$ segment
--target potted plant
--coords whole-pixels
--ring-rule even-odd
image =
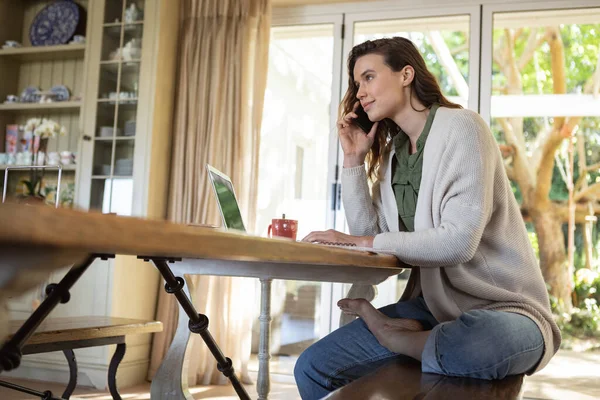
[[[31,166],[42,165],[40,154],[44,154],[45,159],[49,139],[59,135],[63,136],[67,133],[65,127],[50,119],[30,118],[22,129],[27,133],[31,134],[31,147],[33,155],[31,163]],[[45,169],[39,169],[31,168],[29,179],[20,181],[25,185],[25,192],[23,196],[25,202],[38,202],[43,203],[45,200],[45,194],[42,193],[43,181]]]

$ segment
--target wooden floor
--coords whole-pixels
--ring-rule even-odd
[[[189,388],[195,399],[200,399],[231,400],[238,399],[232,387],[228,386],[201,386]],[[296,386],[292,384],[287,384],[271,383],[271,393],[269,398],[275,400],[289,400],[300,399]],[[14,379],[4,378],[4,380],[31,388],[40,391],[51,390],[56,397],[59,397],[64,389],[64,385],[42,382],[20,380]],[[92,400],[112,400],[108,391],[97,390],[89,388],[77,388],[71,398],[73,400],[79,399]],[[120,391],[121,396],[123,400],[150,399],[150,383],[146,383],[138,386],[128,388]],[[33,400],[37,398],[30,395],[17,392],[6,388],[0,387],[0,399],[5,400]],[[254,385],[246,385],[245,387],[251,398],[255,399],[258,397]]]

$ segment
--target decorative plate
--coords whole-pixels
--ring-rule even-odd
[[[22,92],[20,97],[22,102],[31,103],[35,103],[39,102],[41,97],[39,93],[39,87],[29,86]]]
[[[68,88],[66,86],[62,85],[58,85],[51,88],[50,91],[55,97],[56,101],[68,101],[70,98],[70,92]]]
[[[81,14],[79,6],[74,1],[66,0],[62,0],[51,3],[39,12],[34,19],[30,28],[30,40],[33,46],[56,45],[67,44],[76,32],[80,22]]]

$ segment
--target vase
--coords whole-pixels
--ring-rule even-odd
[[[37,147],[38,148],[34,147],[35,153],[34,159],[32,165],[42,165],[43,161],[42,157],[46,158],[45,157],[47,150],[49,138],[47,137],[40,137],[39,140]],[[40,152],[44,154],[44,156],[40,156]]]

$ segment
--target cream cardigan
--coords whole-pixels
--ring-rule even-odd
[[[424,151],[423,170],[415,217],[415,232],[399,232],[397,207],[391,184],[391,164],[393,148],[381,167],[380,180],[374,183],[371,197],[364,166],[344,169],[342,175],[343,202],[351,235],[375,236],[374,248],[392,250],[400,260],[414,267],[402,299],[414,298],[421,292],[433,316],[440,322],[455,320],[464,312],[475,309],[486,309],[519,313],[529,317],[539,326],[544,338],[545,348],[542,360],[531,373],[536,372],[543,368],[557,351],[561,341],[560,332],[551,314],[546,286],[529,240],[519,207],[512,192],[497,144],[487,125],[478,114],[469,110],[440,107],[433,122]]]

